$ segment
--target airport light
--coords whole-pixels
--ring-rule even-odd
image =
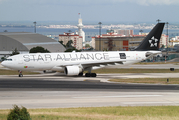
[[[158,23],[162,20],[159,19],[155,21],[159,22]]]
[[[101,50],[101,24],[103,23],[99,22],[98,25],[99,23],[99,50]]]
[[[168,24],[170,23],[166,22],[167,26],[167,38],[168,36],[167,41],[168,43],[168,37],[169,39],[168,32]],[[168,44],[167,43],[167,45],[168,45]]]
[[[168,30],[168,24],[170,23],[166,22],[167,26],[167,47],[166,52],[166,56],[168,56],[168,40],[169,42],[168,37],[169,39]]]
[[[36,24],[37,22],[36,21],[32,23],[34,23],[34,33],[36,33]]]
[[[138,31],[142,34],[140,35],[142,35],[143,30]]]

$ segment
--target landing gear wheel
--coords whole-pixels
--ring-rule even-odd
[[[82,72],[77,75],[79,76],[83,76],[83,72]]]
[[[23,77],[23,74],[19,74],[19,77]]]
[[[96,77],[97,76],[96,73],[91,73],[91,77]]]
[[[85,77],[96,77],[97,76],[96,73],[87,73],[86,72]]]
[[[91,73],[87,73],[86,72],[85,77],[90,77],[91,75]]]
[[[22,71],[20,70],[18,70],[19,74],[19,77],[23,77]]]

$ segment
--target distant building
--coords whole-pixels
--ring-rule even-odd
[[[179,36],[174,36],[176,37],[171,38],[169,42],[171,46],[175,46],[175,45],[179,44]]]
[[[129,36],[134,35],[133,32],[133,30],[126,30],[118,29],[114,29],[112,30],[107,30],[107,33],[113,33],[118,35]]]
[[[147,33],[139,32],[139,35],[144,35],[146,36],[150,33]]]
[[[117,35],[113,35],[106,37],[106,36],[105,34],[103,38],[103,34],[101,38],[98,37],[100,36],[98,36],[94,38],[93,36],[92,40],[93,42],[95,38],[95,50],[99,50],[102,51],[106,50],[111,51],[126,51],[135,49],[145,37],[146,36],[136,35],[125,37]],[[100,44],[101,48],[100,50],[99,46],[99,42],[101,45]]]
[[[92,46],[94,50],[95,48],[95,37],[92,37],[91,44],[91,48]]]
[[[82,36],[76,35],[78,34],[70,33],[65,33],[64,31],[64,34],[60,34],[59,37],[59,41],[63,41],[64,42],[62,43],[66,45],[70,39],[71,40],[73,41],[73,42],[72,46],[79,50],[83,48],[83,43],[82,45],[83,41],[82,43],[83,40]]]
[[[67,45],[65,44],[70,40],[74,41],[73,42],[72,46],[79,50],[82,49],[83,49],[83,44],[85,41],[85,32],[82,30],[83,26],[81,16],[79,18],[77,28],[78,26],[78,31],[74,33],[65,33],[64,31],[64,34],[60,34],[59,37],[59,41],[63,41],[63,44]],[[80,13],[79,14],[80,16]]]
[[[164,34],[161,35],[160,43],[159,47],[163,47],[161,46],[164,45],[166,49],[167,45],[168,47],[168,36]]]
[[[133,35],[132,36],[133,32],[128,32],[132,30],[129,30],[129,31],[125,33],[126,35],[125,35],[121,32],[119,32],[123,34],[119,34],[115,32],[114,31],[115,30],[109,31],[108,32],[107,34],[102,34],[100,39],[98,34],[96,37],[92,37],[92,45],[95,45],[94,49],[97,50],[103,51],[104,50],[116,51],[117,50],[123,51],[123,50],[125,51],[132,50],[139,46],[139,45],[144,38],[149,34],[147,33],[141,33],[138,35]],[[168,46],[168,36],[164,34],[162,34],[161,37],[159,48],[163,45],[166,46]],[[126,33],[130,33],[132,35],[126,34]],[[178,39],[178,43],[179,45],[179,41]],[[100,48],[99,46],[101,46],[101,50]],[[98,44],[100,43],[101,45]],[[101,43],[100,41],[101,39]]]
[[[51,52],[62,52],[66,50],[60,43],[55,40],[52,39],[42,35],[34,33],[22,32],[2,32],[4,33],[0,33],[0,58],[10,56],[8,55],[12,54],[12,50],[13,52],[16,48],[21,54],[25,53],[29,53],[29,50],[34,47],[40,46],[44,48],[49,50]]]

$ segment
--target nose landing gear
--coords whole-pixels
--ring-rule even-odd
[[[17,71],[19,72],[19,77],[23,77],[22,71],[21,70]]]

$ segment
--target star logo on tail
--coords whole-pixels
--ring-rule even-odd
[[[149,40],[150,46],[151,47],[157,47],[158,38],[157,40],[154,36]]]

